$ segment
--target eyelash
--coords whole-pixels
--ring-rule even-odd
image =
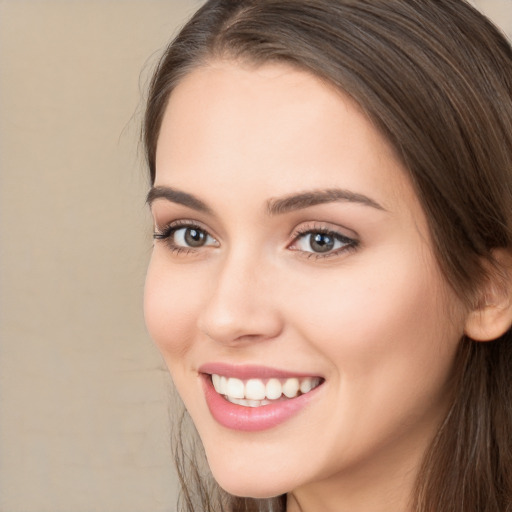
[[[298,249],[290,249],[297,251],[304,257],[308,259],[314,258],[316,260],[339,256],[343,253],[356,250],[359,245],[359,241],[342,234],[335,230],[316,225],[317,226],[307,226],[296,229],[292,236],[292,242],[288,247],[290,248],[298,243],[300,239],[305,237],[308,235],[318,234],[330,237],[336,241],[342,243],[342,247],[332,250],[323,254],[318,252],[311,251],[305,251]]]
[[[325,226],[307,226],[296,229],[291,236],[292,242],[286,247],[297,252],[307,259],[314,258],[315,260],[328,258],[337,256],[342,253],[354,250],[359,246],[359,241],[355,239],[348,237],[334,230],[326,228]],[[210,247],[211,245],[204,245],[197,248],[177,245],[173,239],[173,235],[179,230],[188,228],[197,230],[216,242],[215,238],[209,234],[207,230],[197,223],[189,220],[179,220],[171,223],[166,226],[160,231],[155,231],[152,237],[156,240],[161,240],[166,243],[175,255],[183,255],[195,253],[204,247]],[[323,254],[319,252],[301,250],[293,247],[303,238],[315,234],[319,234],[329,237],[343,245],[335,250],[330,250]]]
[[[194,229],[205,234],[213,240],[216,241],[208,232],[207,230],[195,222],[187,220],[179,220],[171,223],[166,226],[160,231],[155,231],[152,237],[156,240],[160,240],[164,241],[175,255],[184,255],[194,253],[203,246],[196,248],[177,245],[173,239],[173,235],[179,230],[188,228],[190,229]]]

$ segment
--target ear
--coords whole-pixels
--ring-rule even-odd
[[[467,316],[464,331],[468,337],[476,341],[483,342],[495,340],[504,334],[512,326],[512,253],[505,249],[495,249],[493,253],[495,264],[488,264],[487,275],[476,297],[476,305]]]

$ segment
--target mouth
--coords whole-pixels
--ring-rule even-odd
[[[274,378],[265,379],[255,378],[244,380],[234,377],[227,377],[223,375],[215,374],[210,375],[212,384],[216,392],[231,403],[245,407],[258,407],[267,406],[277,402],[296,398],[308,393],[319,386],[322,382],[322,378],[318,377],[302,377]]]
[[[220,364],[211,364],[199,369],[207,406],[214,420],[222,426],[233,430],[254,432],[273,428],[304,411],[320,396],[325,379],[319,376],[295,374],[263,367],[247,366],[243,367]]]

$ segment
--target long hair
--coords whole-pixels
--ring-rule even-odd
[[[164,111],[172,90],[188,72],[214,59],[241,59],[252,63],[285,62],[312,73],[334,85],[354,99],[393,146],[401,158],[428,220],[436,257],[443,274],[462,301],[471,305],[477,288],[486,278],[486,271],[494,265],[493,249],[512,247],[512,49],[497,28],[464,0],[210,0],[193,16],[167,48],[155,72],[149,90],[143,134],[149,171],[154,181],[156,144]],[[452,405],[431,446],[425,454],[412,499],[414,512],[512,512],[512,337],[510,331],[492,343],[479,343],[462,338],[454,367]],[[183,489],[184,510],[237,511],[284,511],[286,497],[264,500],[231,497],[200,477],[197,463],[178,440],[178,466]],[[190,459],[196,478],[191,478],[183,460]]]

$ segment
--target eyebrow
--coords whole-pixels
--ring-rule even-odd
[[[167,186],[159,186],[151,188],[147,196],[146,201],[150,207],[154,201],[158,199],[165,199],[168,201],[185,206],[200,212],[211,214],[212,210],[202,201],[193,195]]]
[[[374,200],[362,194],[343,189],[333,188],[335,189],[317,190],[304,192],[277,199],[270,199],[268,203],[268,211],[270,215],[274,215],[283,214],[288,212],[307,208],[316,205],[337,202],[345,202],[356,203],[371,207],[383,211],[387,211],[381,205]]]
[[[371,207],[383,211],[387,211],[379,203],[365,195],[342,189],[335,188],[331,189],[308,191],[276,199],[270,199],[267,204],[267,210],[270,215],[278,215],[302,209],[321,204],[336,202],[347,202],[356,203]],[[157,186],[150,189],[146,199],[147,204],[151,206],[154,201],[158,199],[164,199],[168,201],[188,207],[197,211],[209,214],[214,214],[209,206],[194,195],[166,186]]]

